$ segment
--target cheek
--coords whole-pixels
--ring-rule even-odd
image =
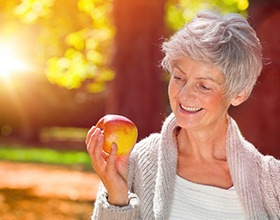
[[[226,100],[220,97],[208,97],[203,99],[204,104],[208,106],[209,108],[210,109],[211,109],[216,112],[220,112],[221,111],[223,112],[229,108],[229,104],[225,101]]]
[[[171,84],[173,83],[169,83],[168,90],[168,95],[170,107],[174,110],[173,108],[174,108],[176,101],[176,90],[174,86],[174,85]]]
[[[170,80],[168,86],[168,94],[172,96],[176,95],[181,89],[180,85],[179,85],[175,82],[172,80]]]
[[[168,96],[170,105],[172,106],[172,104],[174,101],[172,100],[174,100],[171,89],[170,88],[169,86],[168,89]]]

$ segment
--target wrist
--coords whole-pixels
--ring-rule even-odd
[[[128,193],[125,195],[112,196],[108,195],[108,199],[107,197],[109,203],[112,205],[117,206],[127,206],[129,203]]]

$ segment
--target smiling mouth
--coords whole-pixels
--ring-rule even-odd
[[[189,112],[194,113],[198,112],[202,110],[202,108],[194,107],[190,107],[184,106],[180,104],[180,107],[185,111]]]

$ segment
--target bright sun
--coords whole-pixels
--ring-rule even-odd
[[[13,50],[10,48],[2,46],[0,46],[0,77],[4,78],[8,78],[13,74],[26,69],[26,65],[21,61],[19,60]]]

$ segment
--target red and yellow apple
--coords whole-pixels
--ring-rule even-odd
[[[97,122],[96,127],[100,128],[102,133],[104,136],[104,144],[103,149],[106,153],[110,153],[112,145],[114,142],[116,144],[118,148],[117,155],[119,156],[127,154],[131,151],[135,144],[137,140],[138,132],[136,125],[130,120],[123,116],[110,114],[103,117]]]

